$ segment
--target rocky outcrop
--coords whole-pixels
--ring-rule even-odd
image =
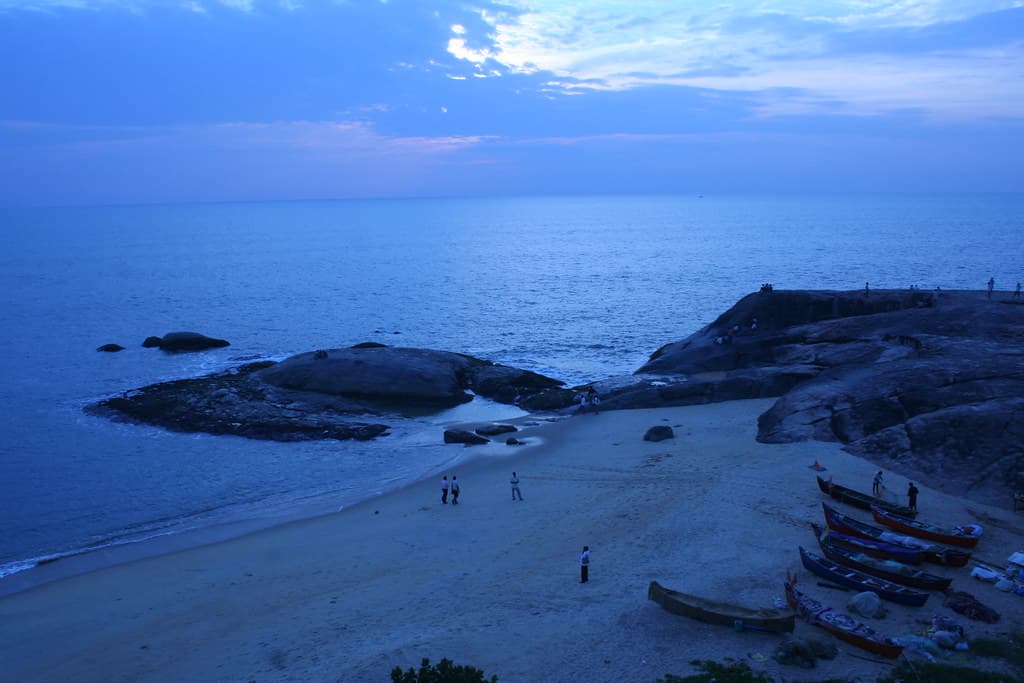
[[[495,423],[494,424],[486,425],[476,428],[475,432],[483,436],[495,436],[506,433],[512,433],[519,430],[514,425]]]
[[[489,440],[485,438],[467,430],[456,429],[444,430],[443,438],[445,444],[460,443],[466,445],[480,445],[489,443]]]
[[[173,353],[199,351],[208,349],[225,347],[231,345],[227,340],[213,338],[194,332],[172,332],[160,337],[148,337],[143,341],[143,346],[149,348],[156,347],[162,350]]]
[[[126,349],[122,346],[115,343],[110,343],[99,346],[96,350],[99,352],[118,352]]]
[[[648,429],[643,438],[644,441],[657,442],[674,438],[674,431],[670,426],[664,425],[657,425]]]
[[[710,325],[686,339],[660,348],[630,382],[621,382],[603,391],[603,408],[645,407],[771,396],[781,397],[758,421],[758,439],[766,443],[814,439],[841,442],[846,449],[940,489],[949,489],[998,504],[1009,500],[1008,490],[1024,463],[1024,306],[987,299],[982,292],[875,291],[869,292],[764,292],[747,296]]]
[[[250,363],[220,374],[153,385],[93,404],[88,411],[117,419],[153,424],[177,431],[194,431],[287,441],[303,439],[364,439],[386,434],[387,426],[364,418],[368,416],[427,413],[472,400],[471,386],[515,401],[551,387],[562,383],[524,370],[496,365],[488,361],[461,354],[431,350],[386,347],[370,343],[355,348],[321,350],[297,355],[279,363],[269,361]]]

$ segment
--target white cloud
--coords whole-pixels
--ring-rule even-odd
[[[985,116],[1024,116],[1024,41],[982,49],[964,49],[912,54],[889,52],[846,54],[842,58],[830,52],[829,34],[838,31],[848,36],[857,31],[915,29],[1024,5],[1020,0],[834,0],[812,4],[799,0],[735,0],[729,4],[702,2],[670,4],[654,0],[508,0],[515,11],[481,14],[494,38],[491,50],[467,48],[469,36],[450,39],[447,50],[455,57],[479,65],[489,59],[516,73],[551,72],[556,78],[548,85],[569,92],[593,89],[622,90],[653,85],[674,85],[765,94],[763,113],[831,108],[864,115],[914,107],[945,118]],[[800,92],[788,106],[782,90]],[[796,25],[804,30],[794,36]]]

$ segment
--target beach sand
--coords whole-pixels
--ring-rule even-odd
[[[891,666],[800,621],[795,634],[837,643],[840,654],[810,670],[778,665],[770,656],[781,637],[704,624],[668,613],[645,597],[651,579],[676,590],[764,608],[783,596],[785,570],[798,570],[805,591],[842,610],[852,594],[823,588],[800,565],[797,546],[818,550],[807,522],[821,520],[821,495],[809,466],[817,460],[838,483],[868,491],[875,466],[824,442],[766,445],[756,443],[756,417],[772,404],[771,399],[678,408],[605,412],[529,427],[517,435],[535,443],[526,447],[486,446],[485,456],[454,470],[463,488],[459,506],[440,505],[438,481],[422,482],[332,515],[296,522],[226,541],[94,571],[0,599],[0,641],[3,645],[2,679],[16,681],[388,681],[392,666],[417,667],[422,657],[478,666],[504,683],[544,681],[653,681],[661,675],[693,673],[689,660],[733,658],[787,680],[813,680],[837,675],[870,682]],[[1004,618],[995,626],[972,621],[945,608],[938,592],[919,610],[891,604],[886,618],[866,621],[878,630],[898,637],[924,628],[917,621],[941,614],[956,618],[973,638],[1020,630],[1024,600],[969,578],[969,570],[924,565],[930,571],[956,577],[953,585],[1000,611]],[[1000,565],[1024,544],[1024,519],[1008,509],[992,508],[938,493],[919,481],[921,519],[944,525],[980,520],[986,532],[975,555]],[[658,443],[643,442],[643,433],[653,425],[672,425],[676,438]],[[578,555],[584,544],[591,548],[590,583],[579,583]],[[508,479],[517,470],[525,501],[512,502]],[[887,485],[903,494],[907,480],[889,471]],[[973,666],[968,652],[950,660]]]

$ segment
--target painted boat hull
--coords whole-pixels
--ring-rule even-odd
[[[724,625],[736,628],[738,623],[744,629],[764,631],[777,633],[792,632],[795,626],[795,613],[788,609],[765,608],[761,609],[750,608],[714,601],[683,593],[663,587],[656,580],[649,584],[648,598],[656,602],[668,612],[707,623]]]
[[[889,559],[876,558],[833,544],[828,535],[823,536],[817,528],[816,531],[820,548],[826,558],[865,573],[902,585],[925,590],[935,590],[944,591],[950,587],[952,579],[928,573],[910,565]]]
[[[869,652],[892,659],[898,658],[903,651],[903,647],[864,624],[843,613],[837,612],[795,588],[795,578],[786,577],[785,590],[787,601],[795,611],[810,623],[830,633],[834,636]]]
[[[923,606],[930,595],[874,576],[810,552],[801,547],[799,549],[803,565],[810,571],[834,583],[861,591],[870,591],[875,593],[881,598],[895,603],[918,607]]]
[[[818,485],[820,490],[834,499],[862,509],[869,510],[876,506],[899,515],[910,518],[916,517],[917,512],[907,507],[891,503],[862,492],[827,481],[817,476]]]
[[[923,555],[920,551],[883,542],[845,534],[812,522],[811,524],[816,536],[820,538],[824,531],[828,531],[830,544],[850,551],[863,553],[876,558],[896,561],[909,565],[920,565],[924,560]]]
[[[947,529],[897,515],[874,506],[872,513],[875,521],[898,532],[917,537],[963,548],[972,549],[978,544],[980,536],[976,536],[959,533],[954,529]]]
[[[886,529],[882,529],[849,517],[823,503],[827,525],[832,529],[841,533],[900,546],[921,551],[925,561],[937,564],[958,567],[966,566],[971,554],[965,550],[932,544],[920,539],[897,534]]]

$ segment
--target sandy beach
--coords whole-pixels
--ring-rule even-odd
[[[821,520],[821,496],[809,466],[817,460],[840,483],[868,491],[875,467],[829,443],[757,444],[756,417],[771,405],[771,399],[677,408],[604,412],[526,428],[518,435],[534,443],[526,447],[487,446],[487,455],[455,471],[463,489],[459,506],[441,505],[438,481],[422,482],[335,514],[276,527],[231,540],[123,564],[58,581],[0,599],[0,637],[4,681],[387,681],[392,666],[417,666],[423,657],[475,665],[504,683],[543,681],[654,681],[659,675],[692,673],[689,660],[734,658],[789,681],[839,676],[871,682],[891,665],[838,641],[839,655],[811,670],[780,666],[770,656],[780,637],[708,625],[669,614],[645,597],[651,579],[673,589],[753,606],[769,606],[782,597],[785,571],[798,569],[804,589],[841,610],[852,594],[822,588],[800,565],[797,547],[817,548],[807,522]],[[958,619],[972,639],[1020,630],[1024,616],[1024,599],[971,579],[969,570],[927,566],[928,571],[955,577],[952,588],[967,591],[1003,614],[1000,623],[987,626],[946,609],[938,592],[920,609],[889,605],[889,615],[869,624],[892,636],[912,634],[937,613]],[[921,520],[947,525],[979,520],[986,532],[974,556],[1000,565],[1024,544],[1024,519],[1007,508],[992,508],[937,492],[919,481]],[[676,438],[658,443],[643,442],[643,433],[653,425],[672,425]],[[580,585],[577,558],[583,544],[591,547],[591,582]],[[826,633],[799,622],[795,635],[832,640]],[[517,470],[524,501],[512,502],[508,479]],[[908,480],[889,471],[888,487],[903,494]],[[968,652],[949,660],[973,666]]]

